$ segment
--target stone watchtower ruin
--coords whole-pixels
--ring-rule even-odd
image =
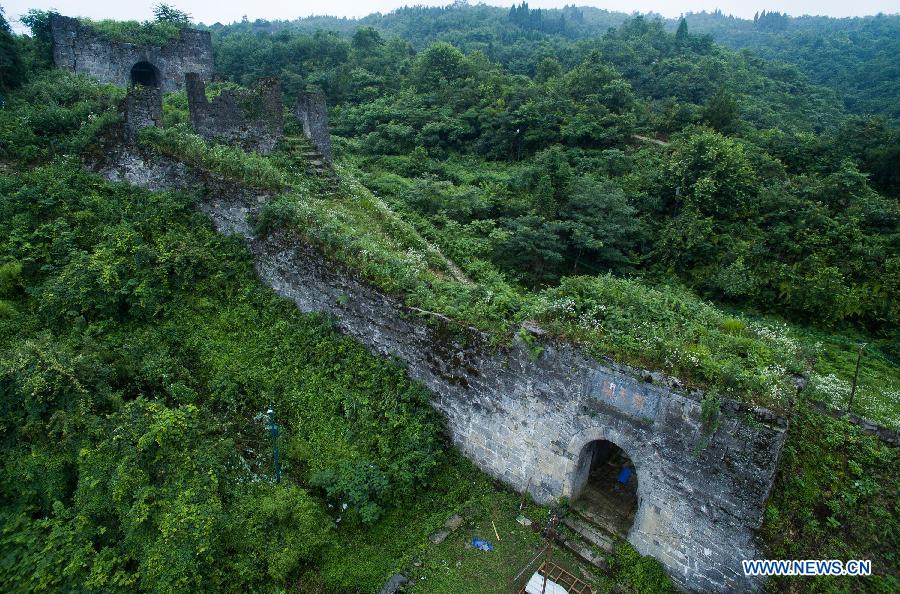
[[[222,88],[211,99],[207,97],[206,83],[214,79],[214,63],[210,32],[182,27],[177,37],[163,45],[137,44],[112,40],[77,19],[51,13],[50,18],[54,63],[60,69],[90,76],[102,82],[129,88],[123,105],[125,142],[135,142],[139,129],[162,125],[162,93],[186,90],[191,124],[195,132],[207,139],[217,139],[238,144],[244,149],[262,153],[272,152],[284,137],[282,92],[278,79],[263,78],[251,89]],[[325,98],[322,92],[308,91],[298,96],[292,112],[322,163],[331,164],[332,153]]]
[[[192,72],[207,80],[211,79],[214,71],[211,37],[209,32],[186,28],[181,29],[177,38],[162,46],[144,45],[110,40],[94,29],[76,19],[53,13],[50,17],[50,26],[53,43],[53,57],[55,65],[62,69],[91,76],[102,82],[123,86],[135,84],[158,88],[164,93],[184,89],[186,73]]]

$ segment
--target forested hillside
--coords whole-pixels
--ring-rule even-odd
[[[794,17],[774,11],[761,10],[752,20],[738,18],[719,12],[687,13],[684,18],[691,33],[707,34],[718,43],[737,50],[748,49],[758,56],[796,66],[809,80],[833,90],[849,113],[884,117],[893,120],[900,118],[898,79],[900,72],[896,57],[900,52],[900,14],[841,19],[815,16]],[[312,34],[324,29],[348,37],[361,27],[372,27],[384,35],[401,37],[418,50],[433,42],[446,41],[467,52],[478,49],[513,73],[532,75],[539,59],[552,55],[571,66],[569,45],[573,42],[599,36],[629,20],[631,15],[589,7],[568,6],[562,9],[532,9],[524,2],[508,9],[490,6],[408,7],[385,14],[374,14],[357,20],[322,16],[303,18],[292,21],[246,21],[225,26],[217,22],[210,30],[224,35],[242,32],[269,34],[284,31]],[[663,21],[666,31],[676,32],[681,19],[667,19]],[[650,14],[647,19],[661,18]]]
[[[880,115],[896,122],[900,117],[900,66],[896,57],[900,54],[900,18],[899,14],[839,19],[811,16],[791,17],[776,11],[761,11],[752,21],[737,19],[719,13],[688,13],[685,18],[691,31],[709,34],[718,42],[736,49],[748,49],[765,58],[796,64],[813,82],[833,88],[841,96],[848,112],[862,115]]]
[[[285,79],[288,96],[311,84],[324,89],[333,105],[334,132],[346,139],[345,150],[368,175],[367,183],[397,207],[414,214],[429,233],[466,246],[467,254],[490,261],[519,283],[537,287],[583,271],[641,275],[655,282],[673,278],[718,301],[825,327],[855,327],[881,336],[887,349],[896,341],[898,146],[896,129],[878,119],[860,119],[846,114],[835,94],[810,82],[798,70],[723,48],[683,27],[671,35],[660,21],[639,17],[598,38],[544,46],[534,43],[518,74],[479,49],[466,53],[450,43],[437,43],[418,53],[408,41],[363,27],[349,39],[328,33],[259,35],[239,32],[244,24],[216,31],[217,61],[226,78],[245,84],[262,75],[277,75]],[[445,9],[439,14],[472,15],[487,7]]]
[[[851,75],[824,81],[806,69],[727,48],[685,25],[594,10],[534,11],[522,5],[509,10],[486,7],[410,8],[357,21],[321,18],[211,26],[219,81],[208,90],[279,76],[288,102],[308,87],[326,92],[337,158],[335,187],[300,171],[284,147],[266,157],[198,137],[189,129],[184,92],[164,96],[164,128],[142,131],[140,149],[170,156],[230,184],[276,193],[255,221],[259,235],[277,227],[316,247],[407,304],[489,332],[500,345],[526,320],[596,356],[661,370],[706,393],[703,410],[713,412],[724,397],[766,406],[790,419],[791,427],[760,535],[771,558],[873,559],[875,578],[773,582],[773,590],[890,591],[897,589],[897,450],[848,422],[815,412],[808,400],[846,411],[859,352],[863,358],[851,411],[882,425],[900,428],[900,138],[892,120],[859,116],[846,97]],[[372,592],[397,570],[411,570],[417,592],[500,591],[539,547],[541,537],[515,523],[521,499],[492,483],[451,450],[424,388],[408,379],[402,367],[370,355],[318,316],[303,315],[256,280],[248,251],[237,239],[218,236],[196,208],[202,196],[140,190],[84,171],[120,126],[123,90],[50,68],[47,13],[30,13],[31,36],[15,36],[0,22],[0,287],[0,586],[6,591],[231,591]],[[656,562],[622,546],[595,585],[600,591],[657,592],[672,587]],[[464,510],[472,528],[504,532],[494,557],[463,548],[448,562],[426,539],[451,513]],[[187,22],[101,23],[92,25],[109,37],[170,35]],[[276,484],[268,408],[281,427],[282,482]],[[875,47],[891,43],[892,16],[883,29],[868,29]],[[898,94],[886,86],[877,109],[887,115]]]

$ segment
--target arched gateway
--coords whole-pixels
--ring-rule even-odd
[[[139,61],[133,65],[130,71],[130,83],[133,85],[140,85],[145,87],[158,88],[160,85],[161,77],[158,68],[149,62],[145,61]]]
[[[639,503],[638,494],[639,480],[635,465],[624,450],[612,442],[604,439],[596,439],[585,444],[581,451],[572,476],[571,497],[571,507],[583,517],[595,525],[620,538],[626,538],[632,527]]]

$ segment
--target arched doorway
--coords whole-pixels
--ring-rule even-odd
[[[147,87],[160,87],[160,77],[159,70],[151,63],[144,61],[138,61],[132,68],[130,72],[131,85],[141,85]]]
[[[573,478],[571,505],[580,515],[590,520],[595,524],[625,539],[633,524],[638,505],[637,489],[638,479],[635,466],[624,450],[609,440],[596,439],[588,443],[582,448]]]

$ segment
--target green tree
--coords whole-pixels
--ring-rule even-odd
[[[555,78],[561,75],[562,71],[562,67],[560,63],[557,59],[548,57],[543,59],[536,67],[536,71],[535,80],[540,83],[544,83],[551,79]]]
[[[737,101],[733,95],[724,87],[720,87],[707,101],[702,112],[704,121],[715,130],[724,134],[729,134],[736,131],[739,121],[739,109]]]
[[[687,41],[688,37],[688,25],[686,20],[683,16],[679,22],[677,30],[675,35],[676,43],[683,44]]]
[[[17,41],[14,37],[4,14],[2,6],[0,6],[0,91],[7,91],[18,86],[23,82],[25,74],[24,68]]]
[[[167,4],[162,3],[155,6],[153,10],[155,21],[159,23],[170,23],[185,26],[190,25],[191,16],[187,13]]]
[[[570,235],[572,247],[575,255],[571,272],[576,273],[580,262],[585,261],[606,271],[624,271],[632,262],[632,256],[639,238],[640,223],[637,217],[637,212],[628,202],[624,192],[616,183],[610,180],[598,180],[591,176],[581,176],[573,180],[568,202],[560,214]]]
[[[443,89],[451,84],[458,83],[472,74],[471,66],[468,60],[459,49],[448,43],[438,43],[430,46],[417,56],[412,68],[411,80],[418,92],[425,93]]]
[[[704,214],[723,220],[741,220],[755,214],[756,197],[759,187],[758,175],[743,143],[727,138],[716,132],[701,128],[676,140],[668,166],[675,203],[694,205]]]

